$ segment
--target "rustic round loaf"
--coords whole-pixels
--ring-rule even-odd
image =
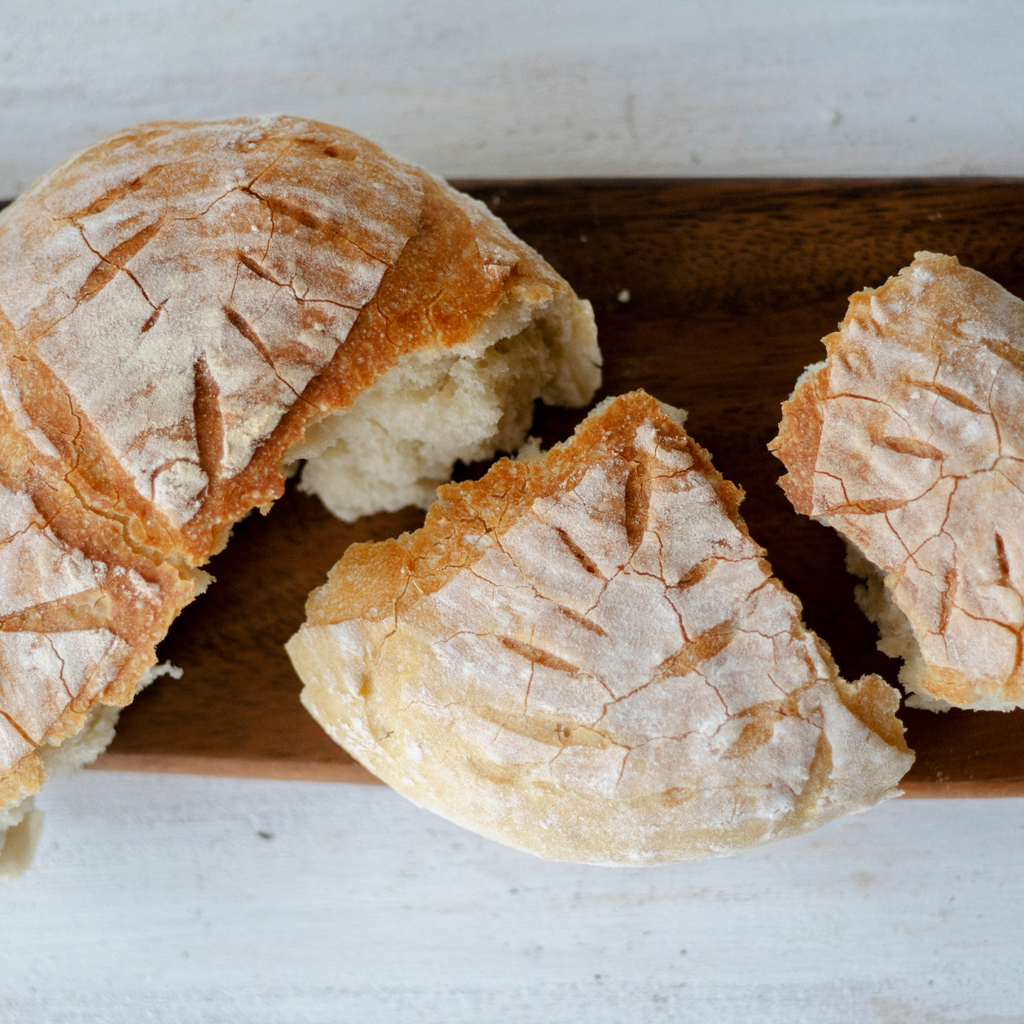
[[[898,694],[876,675],[849,684],[841,680],[825,646],[800,621],[800,603],[780,585],[737,512],[742,493],[715,471],[706,452],[688,438],[678,412],[639,391],[599,405],[567,443],[525,461],[500,460],[481,481],[443,486],[422,530],[383,543],[353,545],[308,602],[306,622],[287,647],[305,686],[302,701],[329,734],[369,769],[411,799],[475,831],[544,857],[604,864],[648,864],[728,853],[801,832],[890,796],[913,760],[896,717]]]
[[[426,501],[457,459],[478,459],[522,443],[536,398],[570,405],[588,402],[601,377],[592,314],[557,274],[480,204],[350,132],[315,122],[277,117],[145,124],[117,133],[60,166],[0,215],[0,831],[22,819],[46,774],[92,757],[111,737],[113,708],[129,702],[155,662],[154,648],[179,610],[206,585],[200,566],[225,544],[232,524],[257,506],[266,512],[300,459],[308,459],[305,484],[344,517]]]
[[[954,257],[919,252],[912,265],[881,287],[855,294],[839,331],[825,338],[828,360],[808,368],[784,408],[778,436],[770,446],[790,471],[780,482],[797,511],[836,528],[849,544],[848,568],[869,581],[857,591],[860,605],[881,630],[880,649],[905,660],[899,678],[915,705],[942,711],[951,707],[1003,710],[1024,706],[1024,362],[1024,303],[979,272],[961,266]]]

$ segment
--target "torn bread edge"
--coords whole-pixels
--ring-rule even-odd
[[[97,703],[92,709],[84,728],[58,745],[43,745],[37,749],[45,776],[44,785],[72,774],[96,760],[112,742],[121,708]],[[30,795],[15,804],[0,809],[0,879],[10,880],[23,874],[32,863],[41,837],[44,818],[44,812],[35,806],[35,795]],[[166,662],[150,668],[139,681],[137,693],[161,676],[168,675],[175,679],[181,679],[183,670]]]

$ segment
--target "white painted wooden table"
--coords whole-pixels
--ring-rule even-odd
[[[0,1020],[14,1024],[160,1021],[320,1024],[392,1022],[696,1022],[943,1024],[1018,1024],[1024,1020],[1022,960],[1024,801],[896,801],[803,837],[729,859],[646,869],[608,869],[543,862],[465,832],[380,787],[98,774],[85,774],[48,792],[47,834],[32,873],[0,893],[4,925],[0,962]]]
[[[0,890],[0,1022],[191,1022],[436,1022],[637,1021],[931,1024],[1023,1024],[1024,1011],[1024,800],[895,802],[793,841],[731,859],[645,870],[609,870],[544,863],[478,838],[409,805],[385,788],[88,773],[46,791],[47,829],[34,871]],[[343,124],[450,176],[1024,174],[1024,8],[1015,0],[806,0],[423,2],[217,0],[0,1],[0,196],[13,196],[57,161],[115,127],[146,119],[279,110]]]

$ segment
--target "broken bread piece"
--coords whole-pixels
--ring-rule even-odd
[[[920,252],[911,265],[881,287],[854,294],[840,330],[823,339],[829,358],[805,370],[784,410],[778,436],[769,446],[789,471],[779,482],[796,510],[836,529],[848,543],[848,568],[868,582],[858,589],[858,603],[881,631],[880,650],[905,660],[899,678],[913,705],[938,710],[958,708],[1006,710],[1024,706],[1024,668],[1021,663],[1024,601],[1024,303],[981,273],[961,266],[955,257]]]
[[[21,828],[8,852],[19,863],[29,847],[28,803],[57,765],[90,759],[112,732],[92,730],[97,708],[125,706],[149,676],[157,645],[175,616],[210,580],[199,568],[226,543],[232,525],[256,506],[266,512],[301,459],[308,459],[305,483],[345,518],[425,500],[459,458],[481,458],[523,442],[536,397],[552,403],[587,404],[601,377],[591,308],[534,252],[477,202],[344,129],[296,118],[274,116],[142,124],[114,134],[55,169],[0,215],[0,768],[0,828]]]
[[[780,585],[737,511],[743,492],[720,476],[683,428],[684,414],[638,391],[600,404],[565,443],[521,461],[499,460],[480,481],[442,486],[422,529],[382,543],[352,545],[307,605],[307,621],[286,647],[304,684],[302,702],[331,736],[371,771],[409,798],[476,832],[543,857],[599,864],[642,865],[725,854],[802,832],[897,794],[896,786],[913,761],[897,717],[898,694],[876,675],[849,684],[840,679],[825,645],[800,622],[800,603]]]

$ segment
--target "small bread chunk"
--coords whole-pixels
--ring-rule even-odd
[[[592,311],[547,264],[480,204],[350,132],[317,122],[274,116],[144,124],[114,134],[55,169],[0,215],[0,831],[22,822],[60,747],[87,728],[96,707],[127,705],[155,662],[155,646],[179,611],[210,579],[198,568],[226,543],[232,525],[256,506],[266,512],[301,459],[309,459],[305,483],[345,518],[425,500],[458,458],[482,458],[523,443],[535,400],[586,405],[601,380]],[[98,740],[73,747],[80,762],[102,750]]]
[[[500,460],[481,481],[442,486],[421,530],[384,543],[352,545],[307,606],[308,620],[287,646],[304,686],[302,701],[329,734],[374,773],[414,801],[482,834],[543,857],[601,864],[640,865],[719,855],[796,834],[890,796],[913,760],[896,717],[898,694],[875,675],[850,685],[841,680],[824,644],[800,623],[800,602],[781,587],[737,512],[743,493],[713,470],[708,454],[686,436],[682,414],[639,391],[599,405],[568,442],[525,461]]]
[[[1024,670],[1021,663],[1024,614],[1024,302],[950,256],[919,252],[914,262],[880,288],[855,294],[839,331],[825,338],[828,360],[808,368],[784,408],[778,436],[770,446],[790,472],[779,481],[796,510],[835,528],[849,543],[848,569],[868,581],[858,592],[859,605],[881,629],[880,650],[905,660],[899,678],[914,705],[942,711],[950,707],[1003,710],[1024,706]]]

